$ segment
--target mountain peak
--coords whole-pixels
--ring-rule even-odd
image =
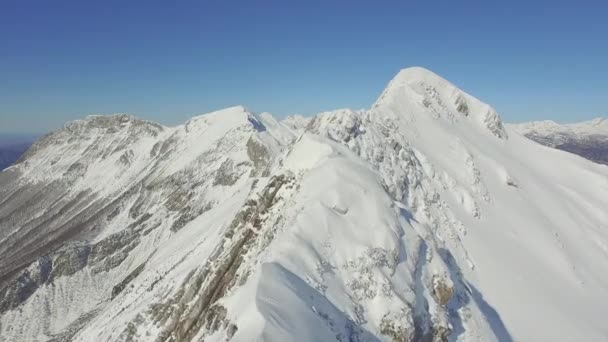
[[[442,118],[452,123],[461,121],[468,122],[481,128],[489,130],[494,136],[503,139],[508,138],[501,119],[497,112],[489,105],[466,93],[447,80],[433,72],[422,67],[409,67],[401,70],[389,83],[372,108],[382,107],[395,113],[420,116],[419,112],[436,119]]]
[[[405,68],[400,70],[394,78],[394,80],[408,81],[413,82],[419,82],[423,81],[428,82],[438,82],[436,81],[449,82],[440,76],[432,71],[423,67],[416,66]]]
[[[257,115],[242,105],[238,105],[196,116],[190,119],[186,124],[187,127],[199,125],[198,123],[212,124],[216,125],[218,124],[226,126],[230,126],[246,124],[251,124],[256,131],[264,131],[265,127]]]
[[[229,107],[202,114],[193,117],[189,120],[197,120],[201,118],[205,118],[208,119],[217,117],[221,117],[240,118],[246,117],[250,112],[246,107],[241,105]]]
[[[442,102],[451,101],[453,97],[458,101],[463,101],[464,92],[447,80],[432,71],[422,67],[415,66],[400,70],[396,75],[388,84],[374,106],[390,103],[400,98],[406,97],[412,97],[414,98],[422,96],[429,95],[435,98]]]
[[[591,125],[596,126],[604,126],[604,125],[608,126],[608,121],[606,118],[602,117],[599,117],[592,119],[590,122]]]
[[[89,115],[83,119],[75,120],[67,123],[64,128],[67,132],[86,134],[92,131],[102,131],[108,133],[114,133],[124,128],[131,127],[146,127],[155,131],[160,131],[164,128],[161,125],[145,120],[140,119],[130,114],[120,113],[108,115]]]

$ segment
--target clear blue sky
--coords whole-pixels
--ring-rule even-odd
[[[255,111],[268,111],[281,116],[294,113],[307,114],[344,107],[368,108],[399,69],[416,65],[427,67],[497,108],[507,122],[550,118],[560,121],[573,121],[608,115],[608,6],[605,1],[524,1],[265,1],[202,0],[196,1],[98,1],[2,0],[0,4],[0,132],[44,131],[60,127],[64,122],[93,113],[127,112],[166,124],[179,124],[194,115],[242,103]]]

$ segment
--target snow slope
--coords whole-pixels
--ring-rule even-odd
[[[608,334],[603,318],[608,301],[608,168],[564,152],[543,147],[505,127],[496,111],[425,68],[411,68],[400,71],[370,110],[339,110],[321,113],[309,120],[295,116],[280,122],[267,113],[257,115],[240,106],[204,115],[177,127],[164,127],[126,116],[93,117],[72,124],[35,144],[23,161],[0,174],[0,340],[151,341],[287,341],[605,341]]]

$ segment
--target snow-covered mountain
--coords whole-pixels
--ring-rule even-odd
[[[87,117],[38,141],[18,163],[0,174],[0,341],[456,341],[606,341],[608,333],[604,318],[608,300],[608,168],[567,153],[548,149],[506,128],[495,110],[426,69],[412,68],[400,71],[369,111],[344,109],[317,114],[313,119],[294,117],[282,121],[238,106],[197,117],[178,127],[166,127],[125,115]]]
[[[511,124],[512,129],[525,136],[541,144],[576,154],[598,163],[608,164],[608,119],[604,118],[597,118],[589,121],[569,124],[559,124],[553,121],[543,121],[515,124]]]

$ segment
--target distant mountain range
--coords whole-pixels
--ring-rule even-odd
[[[604,118],[597,118],[592,120],[583,122],[567,124],[560,124],[553,121],[541,121],[508,125],[515,131],[541,144],[576,154],[595,162],[608,165],[608,119]]]
[[[26,150],[30,147],[37,137],[34,135],[28,135],[0,134],[0,171],[10,166],[17,161]]]

